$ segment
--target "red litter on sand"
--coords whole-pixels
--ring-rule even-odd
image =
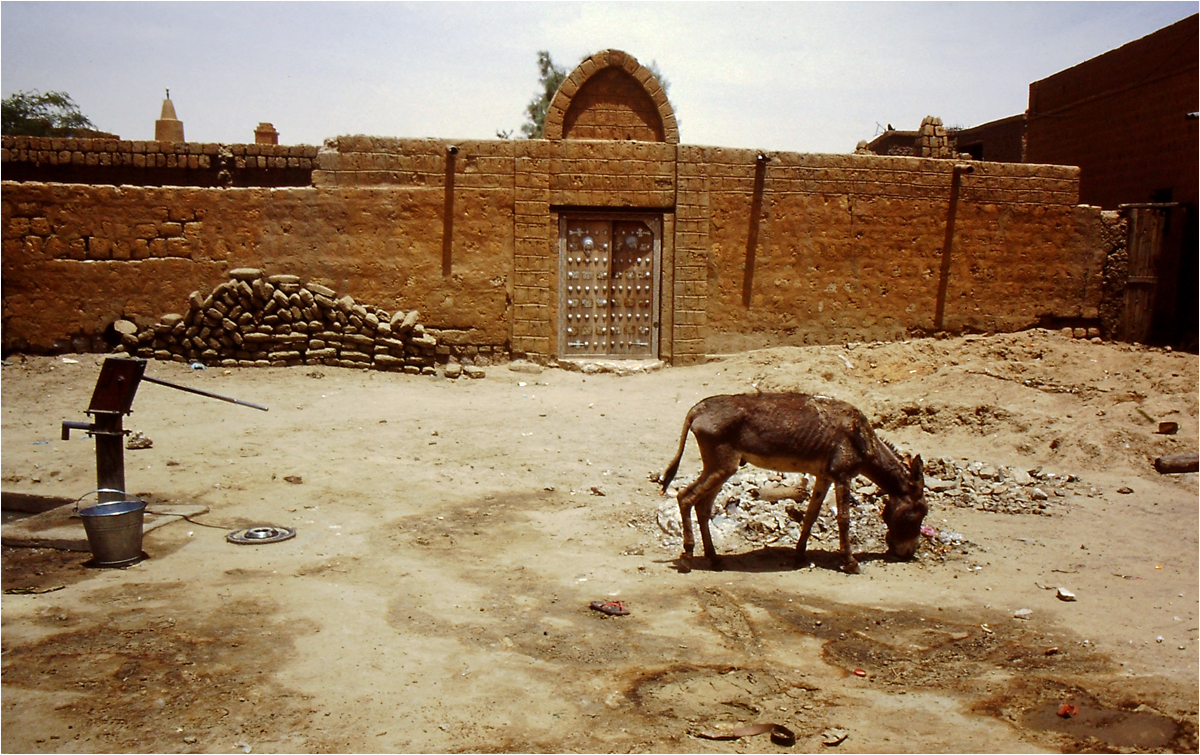
[[[1078,707],[1068,703],[1064,703],[1058,708],[1057,715],[1063,718],[1070,718],[1078,714]]]
[[[629,614],[622,601],[592,601],[589,608],[611,616],[623,616]]]
[[[867,673],[864,669],[858,668],[853,671],[854,675],[861,677],[866,677]]]

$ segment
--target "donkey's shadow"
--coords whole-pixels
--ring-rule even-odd
[[[801,559],[797,560],[795,547],[764,546],[756,550],[741,553],[723,554],[719,556],[721,571],[755,573],[795,571],[810,568],[818,568],[830,571],[841,571],[846,560],[840,551],[829,551],[809,549]],[[860,564],[889,560],[885,554],[862,552],[853,555]],[[699,555],[692,558],[692,570],[715,571],[706,556]],[[687,571],[680,556],[670,562],[676,570],[682,573]]]

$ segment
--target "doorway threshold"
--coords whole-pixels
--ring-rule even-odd
[[[622,376],[654,372],[663,368],[666,364],[660,359],[619,359],[608,357],[570,357],[557,359],[556,366],[562,369],[590,374],[614,374]]]

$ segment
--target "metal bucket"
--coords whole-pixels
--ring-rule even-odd
[[[140,500],[123,500],[98,504],[78,511],[84,525],[90,549],[93,555],[92,565],[104,567],[124,566],[142,559],[143,526],[146,503]]]

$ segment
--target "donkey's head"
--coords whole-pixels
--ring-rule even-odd
[[[888,495],[883,514],[883,518],[887,526],[886,542],[888,547],[888,554],[906,560],[912,558],[919,546],[922,522],[928,511],[924,496],[923,462],[919,455],[906,464],[908,471],[908,479],[905,487]]]

